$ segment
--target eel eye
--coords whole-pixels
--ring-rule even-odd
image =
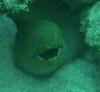
[[[54,58],[56,58],[60,52],[61,48],[52,48],[50,49],[49,49],[43,52],[38,54],[38,58],[41,60],[46,60]]]

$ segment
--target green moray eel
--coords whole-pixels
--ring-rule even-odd
[[[18,31],[16,38],[15,57],[16,55],[15,63],[17,66],[28,73],[33,74],[42,75],[51,73],[58,69],[61,66],[66,63],[71,59],[76,56],[81,48],[80,49],[80,45],[77,49],[73,47],[75,47],[77,46],[77,42],[71,43],[73,42],[68,43],[68,45],[66,45],[65,40],[62,33],[61,28],[58,27],[55,23],[48,21],[37,21],[36,23],[32,22],[34,23],[30,26],[23,30]],[[72,45],[74,44],[75,46]],[[69,40],[71,40],[70,38]],[[67,59],[68,61],[66,61]]]
[[[60,29],[55,23],[47,21],[39,21],[35,23],[28,28],[28,29],[21,31],[19,31],[17,35],[16,44],[17,44],[16,51],[16,57],[18,57],[16,61],[16,62],[20,67],[26,71],[31,72],[29,73],[40,74],[46,74],[52,72],[57,69],[59,65],[61,65],[64,61],[66,49],[65,43]],[[19,56],[20,54],[20,58]]]

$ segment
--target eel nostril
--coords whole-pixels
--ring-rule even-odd
[[[42,60],[46,60],[51,59],[57,57],[57,56],[59,53],[61,49],[62,48],[51,48],[53,49],[49,49],[43,52],[38,54],[38,58]]]

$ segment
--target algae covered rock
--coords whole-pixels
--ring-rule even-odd
[[[32,3],[34,1],[32,0],[0,0],[0,13],[7,13],[11,12],[9,13],[14,12],[27,11],[29,11],[29,5],[28,7],[29,3]]]
[[[83,11],[81,15],[82,15],[81,18],[81,25],[82,23],[81,30],[79,31],[85,32],[85,41],[89,46],[94,47],[98,49],[100,49],[100,2],[98,2],[94,4],[94,5],[90,7],[89,6],[87,10]]]

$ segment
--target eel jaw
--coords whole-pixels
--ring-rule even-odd
[[[53,48],[45,50],[44,52],[38,53],[37,58],[40,60],[45,61],[56,58],[60,53],[62,49],[63,48],[57,47],[55,48]]]

